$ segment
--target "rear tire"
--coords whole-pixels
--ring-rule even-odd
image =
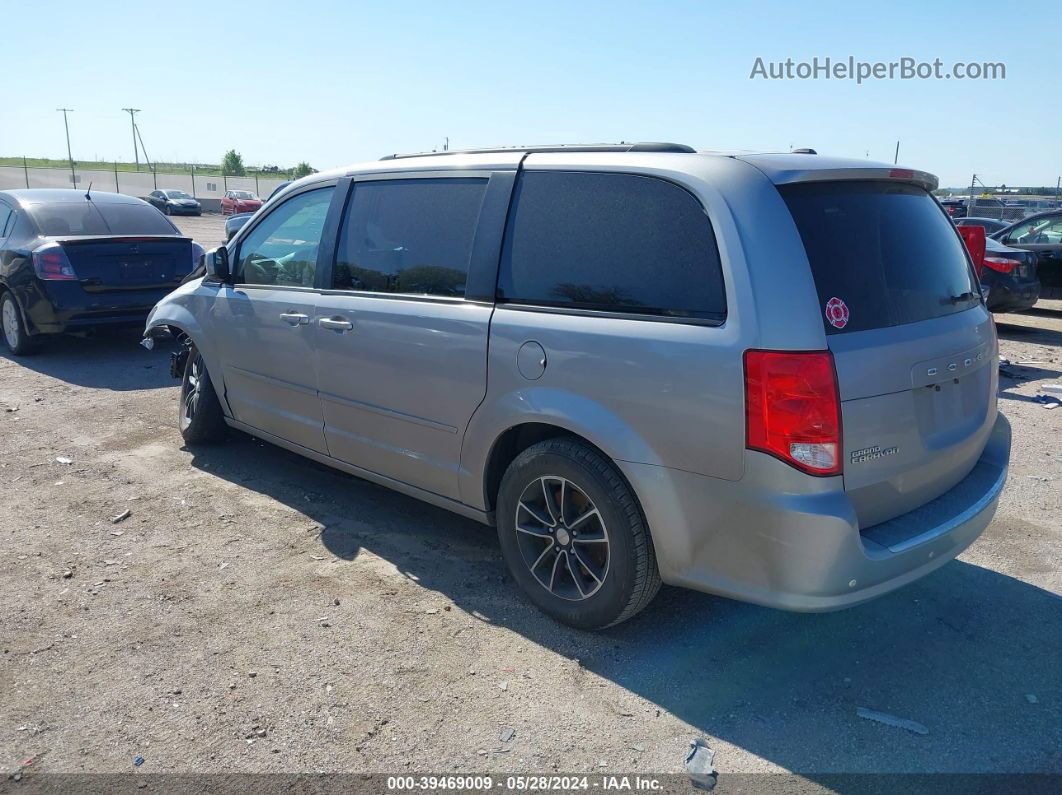
[[[513,461],[503,477],[497,501],[497,522],[500,545],[510,573],[530,601],[544,612],[561,622],[582,630],[602,629],[627,620],[646,607],[659,590],[661,583],[650,534],[636,498],[613,464],[588,444],[569,436],[545,440],[525,450]]]
[[[179,404],[179,428],[185,442],[189,444],[209,444],[225,441],[227,428],[219,401],[201,354],[195,347],[191,345],[186,361],[181,386]]]
[[[20,308],[11,292],[5,291],[0,296],[0,328],[2,328],[4,340],[9,351],[16,356],[30,355],[36,352],[39,347],[37,342],[27,331]]]

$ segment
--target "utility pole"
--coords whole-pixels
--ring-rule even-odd
[[[123,108],[122,110],[130,114],[134,148],[134,156],[136,164],[136,170],[139,171],[139,159],[137,145],[137,137],[135,121],[135,113],[140,112],[140,109],[132,108]]]
[[[898,155],[900,146],[900,142],[901,141],[897,140],[895,151],[894,160],[894,165],[898,163]]]
[[[71,173],[72,183],[71,187],[76,189],[76,176],[74,168],[74,163],[72,157],[70,142],[69,129],[67,117],[68,112],[73,112],[73,109],[65,108],[59,108],[56,112],[62,112],[64,116],[64,126],[66,134],[66,139],[68,151],[68,157]]]
[[[150,160],[149,156],[143,143],[142,135],[140,133],[138,125],[134,124],[134,132],[140,143],[140,148],[145,156],[145,164],[154,171],[155,169]]]

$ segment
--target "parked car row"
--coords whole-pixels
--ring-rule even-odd
[[[1062,209],[1039,213],[1014,223],[1002,223],[996,219],[974,218],[962,218],[955,221],[957,227],[978,226],[986,230],[988,251],[980,275],[982,285],[989,291],[986,300],[989,309],[994,312],[1022,311],[1033,306],[1039,298],[1062,298]]]
[[[985,197],[976,197],[973,201],[973,209],[971,213],[969,198],[943,198],[941,204],[952,218],[957,219],[974,215],[1008,223],[1012,223],[1034,214],[1060,208],[1060,202],[1053,200],[1014,200]]]

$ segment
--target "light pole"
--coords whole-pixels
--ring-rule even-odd
[[[130,114],[134,148],[134,156],[136,164],[136,170],[139,171],[139,161],[137,145],[137,137],[135,121],[135,113],[140,112],[140,109],[132,108],[123,108],[122,110]]]
[[[68,151],[68,159],[71,172],[72,184],[72,188],[76,188],[76,177],[70,143],[69,129],[67,117],[68,112],[73,112],[73,109],[67,108],[59,108],[56,112],[62,112],[64,116],[64,126],[66,135],[66,139]]]

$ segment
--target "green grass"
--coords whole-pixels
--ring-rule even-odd
[[[69,161],[65,159],[33,158],[11,157],[0,157],[0,166],[39,168],[55,168],[64,169],[69,168]],[[100,170],[126,172],[134,172],[138,170],[134,162],[123,162],[75,160],[75,168],[85,170]],[[191,175],[192,171],[191,164],[158,162],[153,164],[158,173]],[[245,176],[253,178],[256,174],[262,179],[289,179],[291,174],[291,169],[286,169],[279,172],[265,172],[247,167]],[[195,164],[195,176],[222,176],[221,165]],[[150,168],[142,162],[138,168],[142,172],[150,173]]]

